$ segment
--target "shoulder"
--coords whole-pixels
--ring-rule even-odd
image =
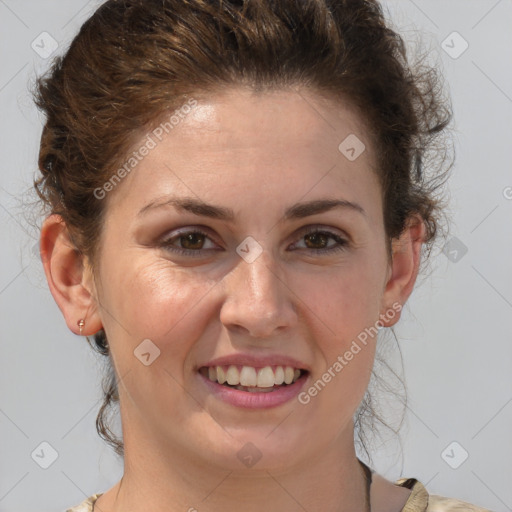
[[[456,499],[435,495],[429,495],[429,503],[428,507],[427,512],[461,511],[478,512],[492,512],[488,509],[484,508]]]
[[[397,485],[411,490],[411,494],[402,511],[403,512],[493,512],[488,509],[476,506],[458,499],[445,497],[428,493],[423,484],[414,478],[404,478],[394,482]]]
[[[102,494],[102,493],[98,494],[95,494],[89,497],[82,502],[80,504],[66,510],[66,512],[93,512],[93,506],[95,502]]]

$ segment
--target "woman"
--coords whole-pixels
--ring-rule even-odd
[[[415,283],[424,249],[434,242],[442,209],[435,192],[447,176],[439,169],[427,180],[424,165],[450,120],[450,108],[441,101],[434,71],[413,73],[407,63],[401,38],[386,26],[379,4],[373,1],[298,1],[109,0],[84,25],[63,59],[57,59],[48,76],[40,80],[37,102],[47,116],[41,143],[40,176],[35,185],[50,212],[41,229],[41,255],[50,289],[72,332],[94,337],[95,347],[110,360],[112,371],[96,426],[124,459],[124,476],[112,489],[92,496],[70,511],[230,511],[242,503],[245,510],[403,511],[486,510],[460,501],[430,495],[414,477],[390,483],[357,458],[354,439],[373,366],[379,329],[395,325]],[[119,402],[124,441],[117,440],[104,424],[103,413],[112,402]]]

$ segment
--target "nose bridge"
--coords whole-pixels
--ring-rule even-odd
[[[271,255],[265,249],[255,260],[250,263],[241,258],[235,267],[225,279],[225,286],[226,298],[221,310],[221,320],[227,327],[234,326],[242,327],[249,331],[251,335],[259,337],[269,336],[276,329],[292,325],[295,315],[289,291],[280,272]]]
[[[278,302],[278,297],[282,284],[277,274],[276,266],[272,262],[266,250],[253,263],[241,262],[239,266],[240,273],[246,275],[248,286],[248,294],[251,298],[255,307],[260,307],[270,305],[275,302],[274,307]]]

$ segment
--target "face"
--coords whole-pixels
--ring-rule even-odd
[[[282,91],[256,95],[243,89],[232,89],[222,94],[198,101],[167,134],[161,129],[142,136],[136,148],[150,147],[129,174],[106,195],[107,210],[93,292],[99,305],[98,311],[109,341],[118,377],[125,434],[145,445],[182,453],[227,468],[241,468],[237,453],[251,441],[263,456],[261,464],[268,468],[301,463],[328,449],[338,438],[352,439],[351,421],[366,389],[374,360],[376,323],[389,305],[385,292],[390,269],[386,251],[380,184],[373,169],[375,158],[361,120],[348,105],[325,102],[313,93]],[[258,393],[215,383],[208,378],[223,380],[216,367],[232,367],[226,377],[234,383],[241,370],[244,383],[259,383],[268,388]],[[281,380],[279,366],[301,370],[297,382],[268,391],[270,385]],[[354,134],[366,147],[358,158],[340,142]],[[325,200],[351,204],[320,206]]]

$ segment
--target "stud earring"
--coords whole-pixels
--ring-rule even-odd
[[[82,335],[82,331],[85,324],[85,323],[84,319],[80,319],[77,323],[78,327],[79,327],[79,331],[80,335]]]

